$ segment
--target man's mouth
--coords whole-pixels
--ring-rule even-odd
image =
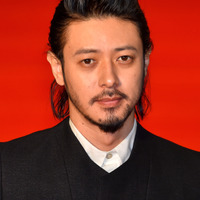
[[[94,105],[92,104],[97,103],[105,107],[115,107],[119,105],[120,105],[121,101],[124,99],[128,100],[128,96],[121,92],[117,90],[111,90],[113,91],[106,90],[108,91],[103,91],[101,94],[97,95],[90,100],[89,103],[90,105]]]
[[[104,97],[95,101],[97,102],[97,103],[104,107],[114,107],[118,106],[121,102],[123,98],[121,97]]]

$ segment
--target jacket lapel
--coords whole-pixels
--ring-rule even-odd
[[[148,193],[148,186],[151,167],[151,148],[149,148],[149,145],[146,140],[146,136],[143,132],[143,128],[138,125],[134,146],[132,153],[128,161],[121,166],[110,174],[109,176],[105,175],[102,179],[102,191],[108,191],[106,192],[101,192],[101,196],[100,199],[107,199],[111,200],[122,199],[131,200],[135,199],[139,200],[143,200],[147,199]]]
[[[60,144],[62,153],[63,155],[65,166],[67,174],[68,183],[71,191],[71,199],[89,200],[98,198],[94,195],[98,194],[99,183],[99,179],[93,178],[98,175],[101,176],[107,173],[94,163],[88,156],[81,145],[72,132],[71,128],[69,127],[69,123],[68,119],[64,120],[64,121],[62,133],[58,134],[57,138]]]

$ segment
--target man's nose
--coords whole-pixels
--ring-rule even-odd
[[[118,72],[116,66],[115,67],[114,63],[110,62],[103,62],[99,70],[99,86],[101,87],[110,88],[117,87],[119,85],[119,81]]]

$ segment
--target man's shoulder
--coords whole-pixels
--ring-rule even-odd
[[[139,140],[143,142],[143,145],[146,145],[148,150],[152,153],[152,158],[156,161],[160,160],[164,161],[169,164],[170,164],[170,162],[174,164],[176,163],[180,165],[184,165],[191,166],[193,162],[193,166],[198,165],[200,165],[200,152],[189,149],[173,142],[158,136],[150,132],[145,129],[140,125],[138,125],[138,136]]]
[[[164,151],[175,151],[181,153],[181,152],[188,153],[194,153],[198,155],[200,155],[198,151],[192,150],[188,148],[182,146],[176,143],[161,137],[149,131],[144,128],[139,124],[138,125],[138,137],[142,140],[146,141],[148,143],[153,145],[155,149],[159,148],[159,150]]]
[[[139,125],[138,129],[139,133],[138,135],[140,143],[142,143],[148,158],[150,159],[151,166],[151,170],[153,175],[162,174],[162,182],[165,178],[166,182],[172,181],[176,183],[180,183],[183,187],[187,194],[188,189],[191,190],[193,195],[199,194],[200,182],[200,152],[195,151],[184,147],[162,138],[151,133],[144,129]]]
[[[8,155],[11,154],[20,153],[22,154],[27,153],[31,151],[34,151],[40,148],[48,148],[49,145],[52,145],[52,143],[55,143],[56,139],[56,135],[61,134],[63,133],[68,123],[67,124],[68,119],[66,119],[64,120],[55,126],[50,128],[38,131],[22,137],[6,142],[1,143],[1,152]]]
[[[66,130],[65,128],[67,120],[65,120],[52,128],[36,132],[31,134],[8,142],[2,143],[2,148],[0,158],[0,183],[2,177],[2,187],[5,194],[5,199],[33,199],[31,190],[35,192],[35,199],[51,199],[54,197],[57,199],[62,199],[64,193],[67,186],[65,178],[66,175],[64,162],[63,158],[63,154],[60,147],[57,135],[68,135],[64,134]]]

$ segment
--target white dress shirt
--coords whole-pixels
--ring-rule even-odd
[[[110,151],[102,151],[97,148],[93,145],[80,133],[71,120],[69,120],[69,123],[72,130],[74,134],[92,161],[96,163],[98,166],[102,168],[109,173],[113,171],[127,161],[130,156],[133,146],[135,138],[137,126],[137,124],[136,120],[134,120],[134,124],[132,129],[131,131],[125,139],[113,149]]]

